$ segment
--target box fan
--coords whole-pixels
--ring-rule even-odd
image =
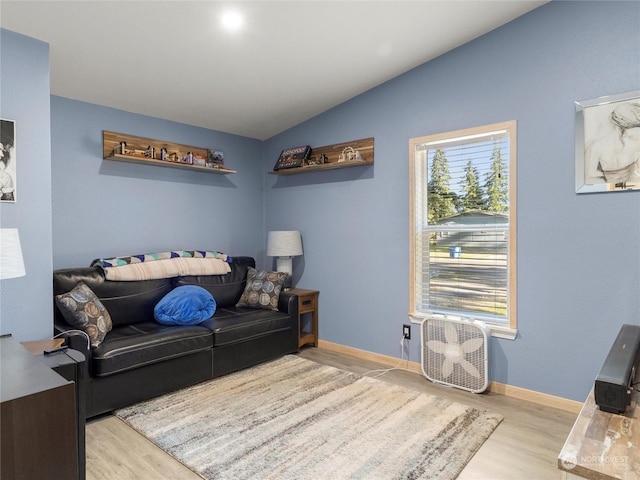
[[[490,330],[485,323],[475,320],[458,320],[445,317],[428,317],[422,321],[421,334],[422,371],[426,378],[434,382],[462,389],[475,393],[482,393],[488,386],[488,340],[490,336]]]

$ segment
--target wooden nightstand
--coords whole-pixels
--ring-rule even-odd
[[[299,310],[298,329],[299,342],[298,343],[299,348],[307,344],[311,344],[316,348],[318,345],[318,301],[319,291],[294,288],[287,291],[298,295],[298,306]],[[303,330],[303,315],[308,313],[312,315],[311,327],[310,331]]]

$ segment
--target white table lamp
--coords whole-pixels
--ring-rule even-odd
[[[12,228],[0,228],[0,279],[7,279],[19,277],[26,275],[19,236],[18,229]]]
[[[288,280],[292,277],[292,257],[302,255],[303,253],[301,235],[299,231],[269,231],[268,236],[266,256],[277,256],[277,271],[287,273],[289,277]]]

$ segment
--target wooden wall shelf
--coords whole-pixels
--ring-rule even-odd
[[[219,174],[238,173],[223,166],[206,166],[206,161],[208,157],[209,149],[180,144],[108,131],[103,131],[103,158],[109,160],[147,165],[194,170],[201,172]],[[168,157],[179,158],[185,156],[190,152],[194,158],[194,162],[198,162],[201,158],[205,165],[201,165],[160,158],[162,148],[167,150]],[[153,156],[131,155],[120,153],[120,142],[125,142],[127,151],[143,151],[153,147]]]
[[[268,174],[283,176],[347,168],[372,165],[374,162],[374,137],[320,147],[313,147],[309,156],[309,160],[313,161],[323,154],[327,157],[327,163],[316,165],[309,165],[307,160],[303,166],[291,168],[275,170]],[[338,161],[341,154],[346,147],[350,147],[360,152],[362,159],[360,162],[355,160],[340,162]]]

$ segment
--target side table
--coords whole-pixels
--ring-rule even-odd
[[[318,345],[318,301],[319,291],[315,290],[309,290],[297,288],[293,288],[287,291],[298,295],[298,307],[299,311],[298,328],[298,334],[299,338],[298,345],[299,348],[307,344],[311,344],[316,348]],[[311,314],[311,330],[304,330],[303,317],[306,314]]]
[[[84,355],[80,352],[75,350],[69,349],[47,355],[42,354],[45,349],[50,349],[59,347],[62,343],[63,339],[57,340],[50,340],[26,342],[21,342],[24,347],[36,358],[65,379],[74,382],[75,388],[76,420],[78,451],[78,480],[84,480],[86,476],[85,426],[86,424],[85,392],[86,384],[84,363],[86,360]]]

